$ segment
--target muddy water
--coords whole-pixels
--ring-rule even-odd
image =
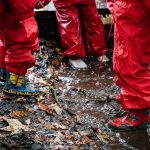
[[[80,116],[81,121],[85,124],[97,127],[102,131],[106,131],[109,135],[115,139],[115,143],[110,145],[104,144],[101,149],[125,150],[129,149],[138,150],[136,149],[143,150],[150,150],[150,129],[130,132],[123,132],[119,133],[110,131],[107,127],[107,122],[110,118],[115,116],[121,113],[121,109],[120,104],[112,99],[119,94],[119,89],[114,83],[114,76],[112,72],[111,64],[105,64],[105,67],[101,70],[101,74],[102,75],[98,76],[98,63],[92,64],[90,64],[87,70],[75,70],[68,68],[63,69],[60,73],[60,80],[62,81],[62,85],[58,84],[56,88],[63,91],[61,96],[61,99],[67,108]]]
[[[98,74],[99,63],[93,58],[89,58],[85,60],[88,65],[88,69],[84,70],[74,70],[66,62],[66,66],[61,66],[58,70],[58,79],[49,78],[49,65],[53,58],[46,54],[51,54],[51,49],[44,49],[47,51],[42,51],[43,55],[36,54],[38,62],[35,67],[30,72],[29,78],[39,88],[42,99],[37,100],[46,106],[50,106],[56,102],[52,100],[52,95],[49,88],[55,87],[57,97],[62,107],[63,108],[72,114],[76,114],[73,116],[65,112],[65,111],[60,115],[55,114],[51,115],[44,110],[39,108],[36,100],[32,98],[15,99],[12,101],[3,101],[2,98],[3,85],[0,89],[0,116],[6,116],[9,118],[16,118],[25,125],[27,120],[29,123],[29,127],[35,131],[35,132],[29,134],[25,132],[12,135],[8,132],[5,133],[0,131],[0,150],[55,150],[59,149],[62,150],[66,149],[93,150],[131,150],[150,150],[150,128],[145,131],[124,132],[120,133],[110,131],[107,127],[107,121],[115,116],[119,116],[124,113],[121,109],[119,102],[112,99],[118,95],[120,90],[114,83],[114,77],[111,65],[113,63],[104,64],[103,70],[102,68]],[[98,130],[101,136],[100,140],[94,135],[90,137],[96,144],[84,144],[82,140],[83,136],[76,134],[82,131],[89,131],[94,130]],[[53,128],[51,127],[52,123],[56,123],[59,125],[66,125],[67,130],[62,130],[57,127]],[[0,129],[9,125],[0,119]],[[110,142],[102,141],[104,132],[109,138]],[[22,114],[16,114],[16,110]],[[77,123],[75,117],[75,116],[77,117]],[[65,120],[69,120],[69,123]]]

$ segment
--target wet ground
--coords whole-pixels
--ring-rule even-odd
[[[114,77],[111,64],[111,56],[109,54],[110,62],[103,64],[103,68],[99,70],[99,62],[95,59],[97,58],[89,57],[84,60],[88,65],[88,69],[84,70],[75,70],[58,54],[60,49],[53,45],[53,41],[46,43],[42,40],[41,45],[41,51],[36,54],[37,59],[36,66],[29,71],[29,78],[40,91],[40,96],[33,98],[15,98],[12,100],[4,100],[2,93],[3,86],[1,86],[0,117],[0,150],[58,150],[56,149],[64,150],[68,149],[73,150],[126,150],[150,150],[150,129],[130,132],[116,132],[110,131],[107,127],[107,121],[115,116],[120,116],[125,112],[122,112],[118,101],[113,99],[118,96],[120,90],[114,83]],[[62,60],[66,62],[62,64]]]

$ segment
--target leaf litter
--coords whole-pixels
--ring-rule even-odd
[[[117,115],[121,114],[120,109],[120,105],[118,102],[114,102],[113,97],[117,97],[120,89],[113,84],[114,80],[112,72],[112,68],[109,62],[105,64],[102,70],[102,76],[98,77],[98,61],[93,57],[87,57],[84,61],[89,65],[87,70],[73,70],[68,63],[68,60],[61,55],[61,48],[54,40],[50,41],[41,38],[41,50],[34,55],[37,57],[36,66],[29,70],[29,78],[40,91],[40,95],[34,98],[29,97],[23,98],[16,98],[12,101],[2,100],[0,102],[0,148],[6,150],[51,150],[49,149],[55,150],[60,149],[64,150],[69,149],[84,150],[88,149],[92,150],[107,149],[113,148],[118,149],[126,147],[118,142],[115,134],[108,130],[105,125],[109,117],[114,117],[117,113]],[[0,98],[3,99],[2,93],[0,93]],[[4,131],[9,133],[4,133]]]

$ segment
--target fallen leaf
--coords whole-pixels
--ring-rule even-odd
[[[34,131],[34,130],[29,128],[27,125],[23,125],[19,120],[15,119],[10,119],[6,117],[1,116],[0,119],[6,121],[8,124],[8,126],[3,128],[0,128],[1,131],[7,131],[12,133],[10,134],[17,134],[21,132],[22,132],[22,130],[27,132],[28,131]]]
[[[58,124],[59,123],[54,122],[48,123],[50,122],[45,122],[45,120],[38,118],[39,122],[42,124],[43,128],[45,128],[51,130],[52,129],[56,129],[57,130],[58,129],[65,130],[68,128],[66,126]]]
[[[58,124],[59,123],[52,123],[53,126],[58,129],[66,130],[68,128],[66,126]]]
[[[89,136],[91,134],[90,131],[78,131],[81,136]]]
[[[55,50],[58,54],[62,55],[62,49],[60,48],[55,48]]]
[[[22,103],[26,102],[26,99],[24,97],[20,97],[16,99],[16,102],[22,102]]]
[[[52,141],[55,143],[60,143],[58,144],[62,143],[61,139],[58,137],[57,137]]]
[[[51,64],[56,67],[60,65],[60,61],[56,58],[57,59],[52,60]]]
[[[38,118],[39,121],[42,125],[42,127],[48,130],[55,129],[55,128],[51,123],[47,122],[45,122],[45,120]]]
[[[52,108],[55,113],[59,115],[61,115],[63,110],[64,109],[60,108],[57,104],[53,104],[55,105],[52,105]]]
[[[18,111],[14,111],[11,113],[11,117],[18,119],[17,118],[25,117],[29,114],[28,113],[27,111],[20,111],[16,110]]]
[[[100,141],[101,141],[105,144],[109,144],[110,142],[110,137],[107,133],[103,132],[105,133],[96,133],[96,134]]]
[[[36,99],[39,103],[40,102],[45,99],[42,95],[40,95],[36,97]]]
[[[53,109],[49,107],[51,106],[47,106],[42,103],[40,103],[39,101],[38,106],[41,110],[45,111],[50,114],[53,115],[52,110]]]
[[[27,125],[30,125],[31,121],[32,120],[28,119],[25,121]]]
[[[82,144],[95,144],[95,142],[93,140],[86,136],[83,136],[81,140],[82,140]]]
[[[57,70],[56,72],[56,70],[53,64],[49,66],[48,70],[49,76],[55,78],[53,79],[58,79],[58,75],[59,77],[58,72]]]

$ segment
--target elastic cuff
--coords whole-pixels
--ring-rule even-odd
[[[6,70],[17,75],[24,75],[28,72],[27,71],[26,69],[17,69],[9,67],[6,67]]]
[[[0,63],[0,68],[1,68],[5,69],[6,67],[5,63],[1,62]]]

